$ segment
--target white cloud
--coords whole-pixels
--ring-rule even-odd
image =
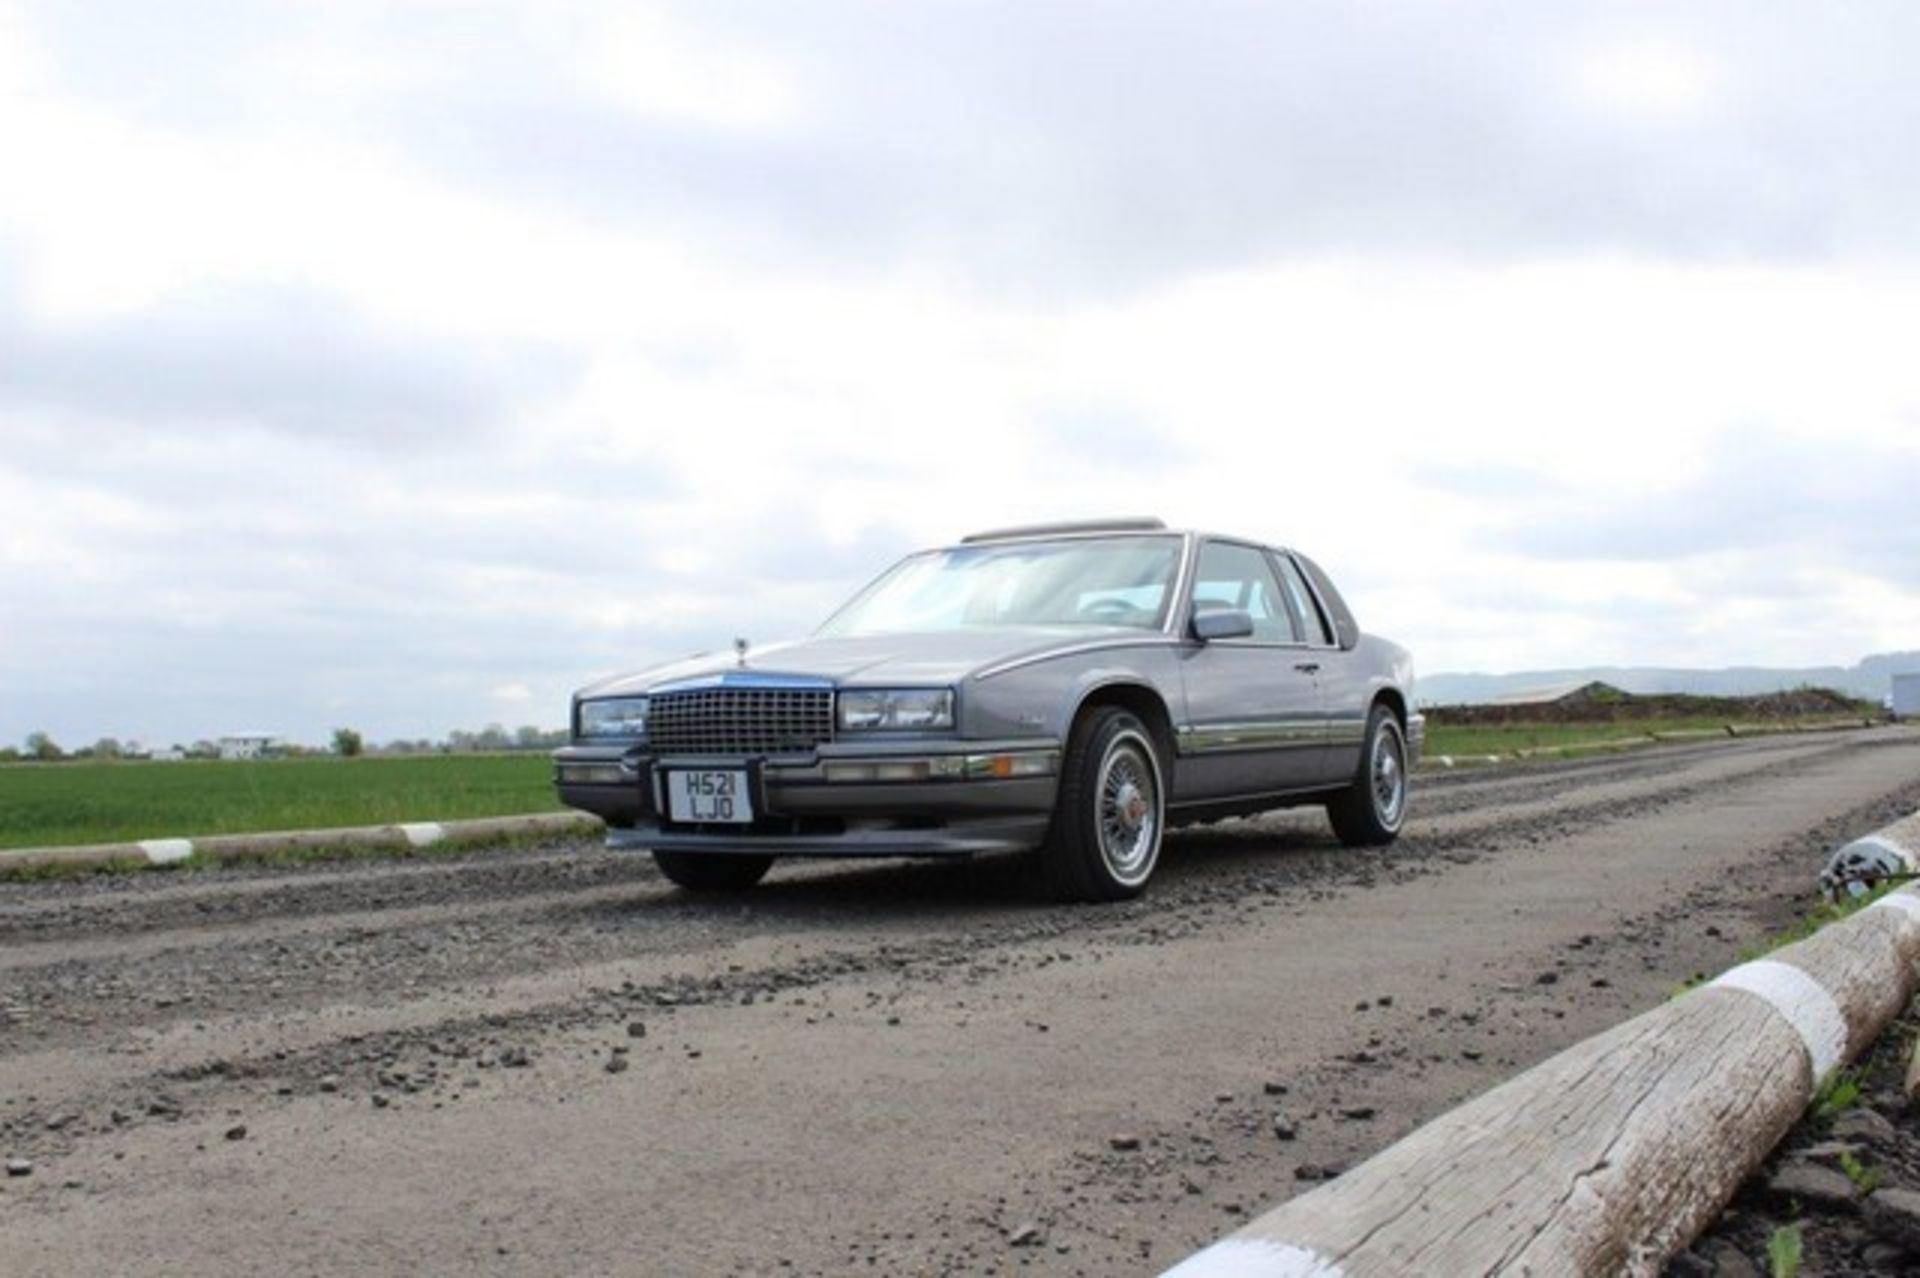
[[[1168,8],[1065,31],[1040,8],[787,12],[784,8],[402,7],[353,2],[200,50],[158,50],[134,77],[71,10],[0,21],[0,485],[0,735],[191,737],[258,718],[317,740],[355,703],[376,738],[476,725],[503,703],[557,724],[570,686],[609,668],[807,630],[858,582],[913,545],[1011,521],[1141,512],[1298,543],[1330,567],[1370,624],[1414,646],[1423,669],[1838,660],[1911,641],[1920,613],[1892,553],[1795,529],[1854,520],[1848,465],[1899,466],[1920,414],[1920,274],[1908,239],[1917,202],[1848,121],[1904,119],[1877,62],[1821,27],[1795,64],[1800,134],[1773,132],[1741,88],[1779,64],[1779,31],[1731,17],[1673,32],[1611,30],[1605,5],[1569,47],[1558,23],[1438,24],[1415,5],[1366,22],[1338,10],[1204,23]],[[1840,176],[1800,182],[1796,148],[1850,156]],[[1731,524],[1772,508],[1793,514],[1762,536]],[[1732,490],[1709,481],[1745,454],[1757,458]]]
[[[647,5],[622,5],[609,14],[586,39],[585,75],[590,83],[620,105],[648,117],[731,130],[761,132],[791,124],[802,110],[801,95],[793,70],[764,55],[711,43],[678,22],[670,9]]]
[[[1688,122],[1706,113],[1724,89],[1725,68],[1706,50],[1672,34],[1647,33],[1638,35],[1607,35],[1581,51],[1572,78],[1577,93],[1593,106],[1658,123]]]

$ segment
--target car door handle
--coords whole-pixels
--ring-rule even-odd
[[[1294,664],[1294,669],[1299,672],[1312,674],[1318,672],[1320,665],[1318,662],[1298,662]]]

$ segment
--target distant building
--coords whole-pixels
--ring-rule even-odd
[[[1891,687],[1890,708],[1897,718],[1920,718],[1920,672],[1911,672],[1891,675]]]
[[[284,746],[278,734],[262,732],[243,732],[222,736],[218,741],[219,757],[226,760],[248,760],[275,756],[283,751]]]
[[[154,750],[151,757],[154,761],[167,762],[183,761],[187,757],[185,751],[177,745]]]

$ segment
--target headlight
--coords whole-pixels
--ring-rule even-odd
[[[649,700],[645,697],[630,698],[613,698],[581,701],[579,709],[579,735],[583,738],[643,738],[646,731]]]
[[[938,730],[953,728],[953,695],[950,689],[863,690],[842,691],[838,698],[839,726],[845,730]]]

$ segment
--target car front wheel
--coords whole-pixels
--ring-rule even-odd
[[[1376,705],[1370,712],[1359,771],[1349,786],[1326,805],[1336,835],[1344,846],[1381,846],[1392,842],[1400,833],[1406,814],[1409,782],[1405,736],[1398,717],[1385,705]]]
[[[1048,895],[1073,900],[1120,900],[1140,894],[1157,866],[1165,824],[1165,790],[1160,760],[1151,733],[1137,716],[1117,706],[1102,706],[1083,716],[1074,727],[1063,762],[1060,787],[1048,840],[1038,856]]]
[[[712,893],[738,892],[751,888],[765,876],[775,859],[771,856],[654,851],[653,855],[659,870],[668,880],[689,891]]]

